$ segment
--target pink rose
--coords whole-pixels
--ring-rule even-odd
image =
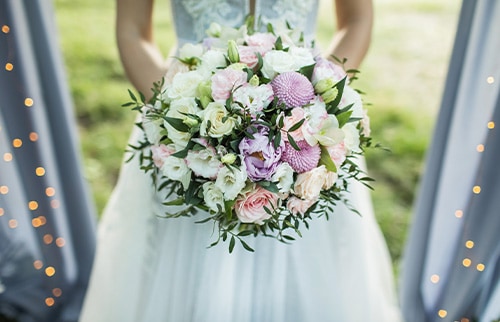
[[[155,166],[161,169],[167,157],[176,152],[174,148],[163,144],[159,144],[161,145],[155,145],[151,146],[152,157],[154,162]]]
[[[272,211],[272,210],[278,206],[278,195],[267,190],[259,186],[255,186],[256,190],[251,190],[240,196],[236,199],[235,210],[237,216],[242,223],[254,223],[261,224],[265,220],[271,217],[269,213],[266,212],[265,207]]]
[[[318,198],[322,188],[324,184],[327,171],[324,165],[321,166],[300,174],[297,177],[294,187],[294,191],[295,195],[303,199],[313,200]]]
[[[226,68],[215,73],[211,78],[212,82],[211,88],[212,90],[212,96],[215,101],[224,102],[229,98],[232,91],[241,86],[247,83],[247,73],[240,70]]]
[[[326,147],[329,154],[334,163],[338,170],[346,159],[347,151],[344,142],[341,142],[341,143],[331,146]]]
[[[294,196],[293,196],[288,200],[287,205],[287,207],[291,212],[293,215],[304,214],[314,203],[318,201],[318,198],[314,199],[306,199],[306,200],[298,198]]]

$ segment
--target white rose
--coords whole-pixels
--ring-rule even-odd
[[[204,51],[203,46],[200,44],[185,43],[179,50],[179,58],[182,60],[191,58],[195,57],[199,57],[198,58],[202,56]]]
[[[324,165],[313,169],[307,172],[302,173],[298,175],[294,187],[294,193],[302,199],[311,200],[316,200],[319,196],[326,177],[327,171]]]
[[[309,49],[302,47],[290,47],[289,52],[290,56],[293,58],[294,62],[294,70],[298,70],[302,67],[309,66],[315,64],[315,61],[310,49]]]
[[[196,151],[189,151],[186,160],[187,166],[198,176],[210,179],[215,179],[222,165],[221,161],[217,157],[214,149],[206,148],[207,149]]]
[[[264,76],[272,80],[277,74],[289,71],[295,71],[295,61],[291,54],[287,52],[278,50],[273,50],[265,54],[263,58],[263,63],[262,72]]]
[[[181,98],[175,100],[171,102],[170,108],[166,114],[167,117],[176,118],[184,120],[189,117],[183,114],[192,114],[196,115],[201,110],[198,106],[194,98]],[[168,132],[168,136],[179,149],[184,148],[190,140],[191,136],[190,132],[183,132],[179,131],[172,126],[170,124],[168,121],[164,121],[164,125]]]
[[[345,135],[344,143],[348,153],[349,154],[352,152],[361,152],[361,150],[359,146],[360,144],[359,131],[354,123],[348,123],[342,127],[342,129]]]
[[[191,178],[191,170],[187,166],[184,159],[175,157],[174,156],[170,156],[164,159],[164,163],[161,169],[163,175],[171,180],[178,181],[182,183],[184,190],[188,188]]]
[[[272,177],[271,180],[276,183],[280,193],[288,193],[291,189],[293,182],[293,175],[294,171],[288,163],[284,162],[285,163],[282,163],[277,167],[275,172]]]
[[[195,70],[183,73],[177,73],[173,78],[171,86],[167,90],[167,95],[170,99],[174,99],[186,97],[196,97],[196,91],[198,86],[204,79],[203,75],[199,72]]]
[[[202,185],[203,191],[203,196],[206,206],[211,210],[215,212],[221,211],[225,211],[224,200],[223,192],[212,182],[207,182]]]
[[[216,186],[223,192],[225,200],[234,200],[242,190],[244,188],[245,188],[247,176],[245,167],[243,162],[242,166],[238,169],[234,167],[230,168],[226,167],[221,168],[217,176],[215,183]]]
[[[222,103],[216,102],[212,102],[207,105],[206,109],[200,112],[199,115],[202,119],[202,122],[200,126],[200,134],[203,136],[209,136],[215,138],[219,138],[232,132],[234,128],[239,122],[239,120],[229,116],[225,107]],[[208,128],[208,122],[210,122],[210,128]]]

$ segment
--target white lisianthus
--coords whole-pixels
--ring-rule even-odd
[[[192,114],[196,115],[201,110],[198,106],[194,98],[180,98],[172,102],[168,111],[166,114],[167,117],[176,118],[183,120],[189,117],[183,114]],[[168,136],[176,146],[180,148],[184,148],[188,142],[192,135],[188,132],[183,132],[179,131],[172,126],[168,121],[164,121],[164,125],[168,132]]]
[[[363,118],[363,105],[362,100],[360,94],[351,87],[347,85],[344,89],[343,94],[341,100],[339,104],[339,108],[341,109],[351,104],[354,104],[351,108],[352,112],[351,117],[354,118]]]
[[[360,144],[359,132],[357,128],[356,127],[355,123],[348,123],[342,127],[342,129],[345,135],[344,144],[348,154],[352,152],[361,152],[361,150],[359,146]]]
[[[224,54],[222,51],[214,50],[210,50],[206,52],[201,56],[201,64],[198,69],[205,77],[208,77],[218,69],[222,67],[227,67],[227,62]]]
[[[219,189],[223,192],[225,200],[234,200],[246,185],[247,176],[246,169],[243,162],[242,165],[239,169],[234,167],[230,168],[226,166],[222,167],[219,172],[216,179],[215,184]]]
[[[278,50],[272,50],[267,53],[263,58],[263,63],[262,72],[264,76],[272,80],[277,74],[289,71],[294,71],[296,66],[294,59],[290,53],[284,51]]]
[[[164,159],[164,163],[161,169],[163,175],[171,180],[178,181],[182,183],[184,190],[188,188],[191,178],[191,170],[188,168],[184,159],[175,157],[174,156],[170,156]]]
[[[289,164],[285,162],[283,162],[277,167],[275,172],[271,178],[271,181],[276,183],[280,193],[286,193],[290,192],[292,185],[294,181],[293,179],[293,175],[294,171],[293,170]]]
[[[221,162],[216,155],[214,148],[206,148],[206,149],[195,151],[197,150],[190,150],[186,158],[186,163],[189,168],[195,173],[195,175],[210,179],[216,179],[219,169],[223,166]]]
[[[198,58],[202,56],[204,52],[204,47],[200,44],[185,43],[179,50],[179,57],[181,60],[193,58]]]
[[[153,119],[143,114],[142,119],[142,125],[148,141],[154,145],[158,144],[162,136],[161,134],[162,130],[163,130],[161,126],[163,123],[163,119],[159,118],[157,119]]]
[[[196,91],[198,86],[204,79],[203,75],[199,71],[195,70],[182,73],[177,73],[173,78],[171,86],[167,90],[167,96],[171,99],[175,99],[189,97],[196,97]]]
[[[339,143],[344,139],[345,135],[343,130],[339,128],[339,124],[337,118],[333,115],[329,114],[327,119],[323,122],[321,127],[318,132],[314,134],[314,138],[323,146],[332,146]]]
[[[200,126],[200,134],[203,136],[209,136],[215,138],[219,138],[232,132],[235,126],[239,123],[239,119],[229,116],[227,111],[225,107],[222,103],[216,102],[212,102],[207,105],[205,110],[201,111],[198,115],[202,118],[202,122]],[[210,121],[210,126],[208,129],[208,124]]]
[[[253,86],[249,85],[240,87],[234,91],[233,96],[234,101],[240,103],[247,109],[250,114],[254,115],[266,108],[272,101],[274,96],[272,86],[268,84],[257,86]]]
[[[210,181],[203,184],[202,189],[203,187],[203,197],[206,205],[211,210],[215,212],[221,211],[225,211],[224,201],[224,197],[223,192],[212,182]]]
[[[323,124],[328,117],[328,112],[327,112],[325,103],[319,98],[315,96],[315,99],[311,101],[311,105],[303,107],[304,113],[304,117],[306,120],[301,128],[302,133],[304,138],[310,146],[314,146],[319,142],[315,136],[323,126]]]

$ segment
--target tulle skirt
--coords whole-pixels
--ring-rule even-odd
[[[184,218],[166,219],[160,217],[162,209],[148,175],[139,170],[136,160],[123,165],[118,183],[101,220],[98,233],[98,248],[90,284],[80,322],[109,322],[146,321],[150,322],[183,321],[293,322],[360,321],[401,321],[400,314],[396,300],[391,263],[384,239],[375,220],[368,190],[361,185],[353,185],[349,199],[361,216],[339,205],[329,219],[319,218],[312,221],[309,230],[303,231],[303,237],[288,245],[269,238],[259,238],[250,241],[255,253],[248,252],[237,244],[231,255],[226,243],[207,248],[215,237],[212,224],[194,224],[199,218]],[[131,137],[135,141],[140,132],[136,130]]]

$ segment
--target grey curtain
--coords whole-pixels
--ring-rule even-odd
[[[494,294],[500,292],[500,173],[497,168],[500,160],[500,144],[498,132],[500,124],[500,3],[496,0],[463,0],[458,26],[440,111],[415,206],[414,218],[405,252],[401,277],[401,302],[406,321],[460,321],[464,318],[471,320],[490,321],[494,318],[500,318],[500,297]]]
[[[95,214],[82,173],[76,130],[76,125],[57,41],[54,15],[51,0],[0,0],[0,119],[0,314],[22,321],[77,321],[91,268],[95,245]]]

